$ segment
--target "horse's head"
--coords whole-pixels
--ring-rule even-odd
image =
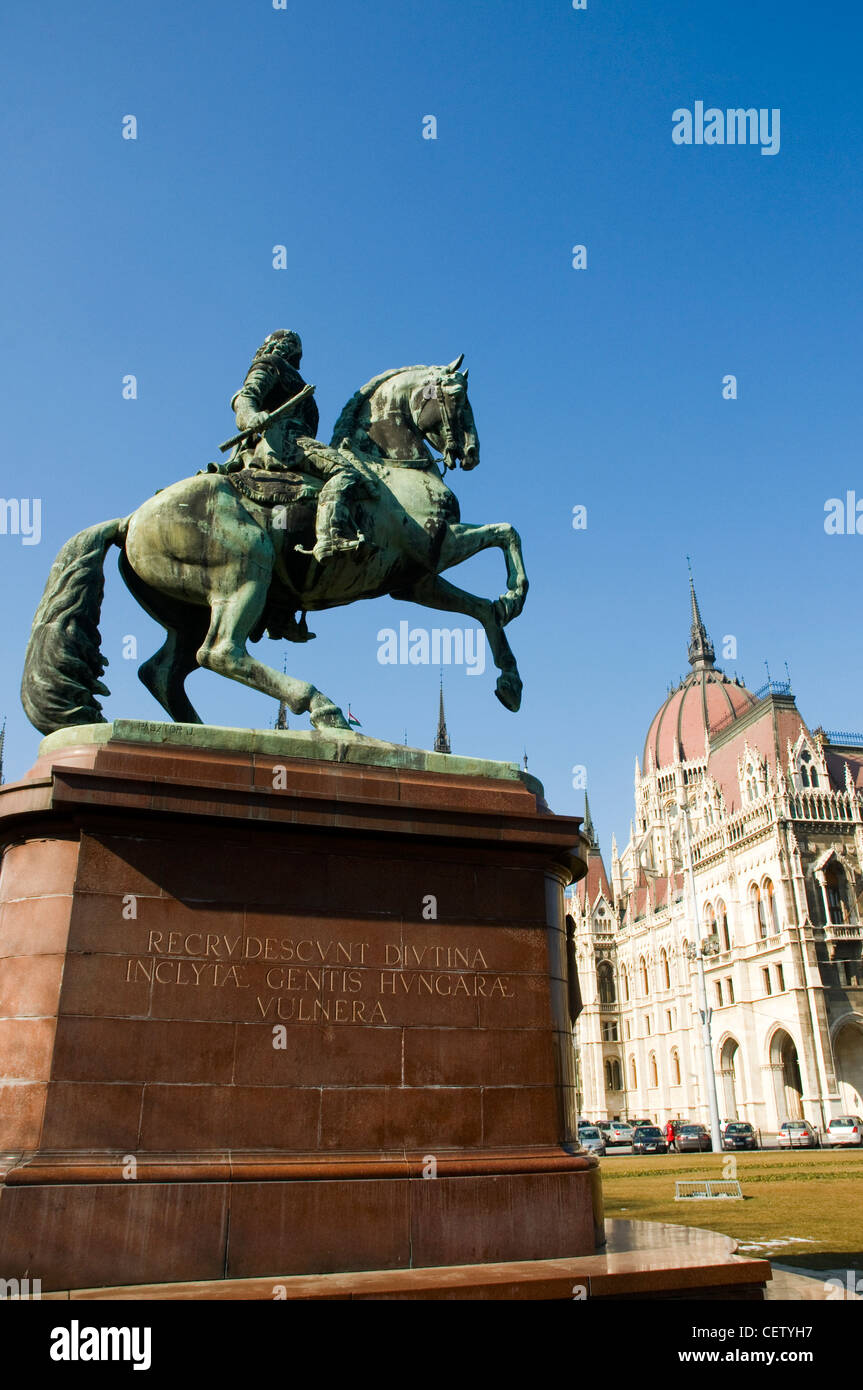
[[[442,454],[445,468],[454,469],[459,461],[463,469],[473,469],[479,462],[479,443],[472,410],[467,393],[467,369],[462,373],[459,369],[463,360],[463,354],[448,365],[429,367],[417,376],[417,380],[410,393],[409,410],[417,430]]]

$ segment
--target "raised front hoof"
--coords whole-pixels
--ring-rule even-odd
[[[495,693],[500,702],[511,712],[517,712],[521,706],[522,682],[518,676],[501,675],[496,682]]]
[[[525,597],[513,594],[506,594],[501,596],[494,602],[493,609],[495,617],[500,627],[505,627],[523,611]]]

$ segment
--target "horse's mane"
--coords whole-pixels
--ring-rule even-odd
[[[355,436],[361,430],[360,417],[363,407],[382,384],[399,374],[428,369],[422,364],[413,366],[390,369],[375,376],[358,390],[345,405],[336,422],[331,441],[331,447],[337,447],[345,437],[353,441]],[[376,452],[376,448],[368,441],[369,446]]]

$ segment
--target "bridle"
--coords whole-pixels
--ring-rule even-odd
[[[457,465],[458,443],[449,401],[443,387],[444,375],[439,375],[434,378],[429,378],[424,385],[423,392],[426,401],[433,399],[437,401],[440,413],[441,431],[444,443],[443,456],[444,469],[455,469]],[[425,403],[417,416],[417,427],[422,430],[422,418],[425,408]],[[429,395],[428,388],[433,385],[433,393]]]

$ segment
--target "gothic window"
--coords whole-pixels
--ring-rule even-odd
[[[628,1003],[630,997],[629,988],[628,972],[625,965],[621,965],[620,970],[620,975],[622,988],[623,1000]]]
[[[810,787],[818,788],[820,784],[818,772],[816,768],[812,765],[812,758],[810,752],[805,748],[800,755],[799,762],[799,770],[801,786],[805,788]]]
[[[639,966],[641,981],[641,990],[644,997],[649,996],[649,982],[647,965],[644,957],[642,956],[639,962]]]
[[[638,1084],[636,1060],[634,1056],[630,1056],[630,1080],[632,1089],[637,1089]]]
[[[671,986],[669,965],[666,951],[663,947],[660,957],[660,963],[661,975],[664,989],[668,990]]]
[[[601,961],[597,969],[597,975],[600,1004],[613,1005],[616,1001],[616,995],[613,969],[609,961]]]
[[[758,885],[754,883],[750,885],[749,895],[753,910],[754,924],[759,937],[764,940],[767,936],[767,920],[765,912],[765,905],[762,899],[762,895]]]
[[[602,1023],[602,1037],[603,1041],[613,1042],[617,1042],[619,1039],[618,1025],[616,1021],[606,1021]]]
[[[620,1063],[617,1058],[606,1059],[605,1066],[606,1089],[611,1092],[618,1092],[622,1090],[622,1081]]]
[[[715,912],[712,904],[708,903],[705,906],[703,916],[704,932],[704,936],[708,937],[716,934],[716,929]]]
[[[765,920],[771,925],[774,932],[779,932],[780,928],[779,915],[774,886],[772,881],[769,877],[764,880],[762,896]]]
[[[845,873],[837,863],[830,863],[824,873],[824,877],[830,924],[843,924],[848,920],[847,913],[846,878]]]
[[[727,909],[723,900],[719,899],[716,904],[716,919],[718,927],[721,948],[727,950],[731,950],[731,944],[728,920]]]
[[[657,1063],[655,1054],[652,1051],[649,1056],[648,1064],[649,1068],[649,1085],[652,1087],[658,1087],[659,1084]]]
[[[679,1055],[675,1048],[671,1054],[671,1064],[672,1084],[678,1087],[681,1083],[681,1077]]]
[[[735,1000],[733,981],[732,977],[728,977],[725,982],[728,1000],[729,1003],[733,1004]]]

